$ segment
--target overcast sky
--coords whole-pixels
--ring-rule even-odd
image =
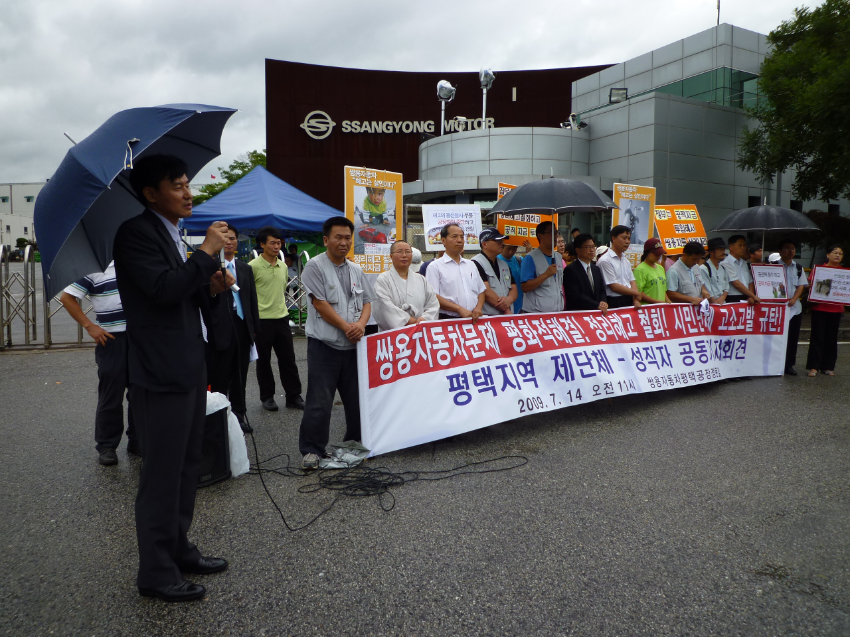
[[[428,3],[407,1],[257,0],[186,2],[172,0],[7,0],[0,11],[0,182],[43,181],[52,175],[70,145],[63,132],[80,141],[120,109],[169,103],[202,103],[239,108],[224,130],[221,157],[211,163],[194,181],[205,182],[241,153],[265,146],[264,58],[338,66],[409,71],[477,71],[483,65],[505,70],[569,67],[621,62],[715,25],[717,0],[432,0]],[[722,0],[721,21],[765,34],[792,16],[793,8],[820,4],[803,0]]]

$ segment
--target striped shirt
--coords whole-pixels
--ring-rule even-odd
[[[107,332],[114,333],[126,331],[126,322],[123,308],[117,285],[113,260],[103,273],[94,273],[86,276],[65,288],[64,292],[79,299],[89,296],[96,317],[95,322]]]

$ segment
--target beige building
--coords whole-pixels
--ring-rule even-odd
[[[32,242],[36,240],[35,230],[33,221],[35,201],[45,182],[37,183],[0,183],[0,245],[5,245],[10,248],[14,248],[18,238],[25,238]]]

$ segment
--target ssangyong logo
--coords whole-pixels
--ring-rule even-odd
[[[300,126],[312,138],[318,140],[324,139],[330,135],[335,124],[327,113],[319,110],[314,110],[307,115],[304,121]]]

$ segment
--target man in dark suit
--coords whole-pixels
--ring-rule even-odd
[[[228,223],[227,230],[227,240],[224,247],[225,267],[235,279],[240,291],[236,293],[229,289],[224,292],[218,306],[211,311],[211,328],[206,350],[207,375],[211,390],[228,396],[232,411],[237,418],[243,431],[247,433],[253,431],[247,419],[245,397],[250,349],[260,329],[260,324],[257,295],[252,268],[234,256],[238,245],[238,229]]]
[[[574,245],[578,258],[564,269],[564,288],[566,303],[566,309],[570,311],[583,310],[601,310],[604,314],[608,308],[605,281],[602,273],[593,261],[596,248],[591,234],[579,234],[574,241]]]
[[[192,198],[184,162],[176,157],[157,155],[139,159],[129,178],[137,197],[148,206],[142,214],[123,223],[118,230],[113,249],[117,281],[127,321],[130,398],[134,408],[134,419],[144,458],[136,501],[136,522],[139,553],[138,589],[141,595],[176,602],[203,598],[206,588],[183,579],[181,572],[205,574],[226,570],[227,563],[224,559],[204,557],[186,536],[192,520],[202,452],[202,441],[206,402],[206,371],[203,352],[207,329],[201,315],[201,307],[218,305],[215,297],[233,283],[232,277],[223,278],[216,255],[226,242],[226,223],[214,222],[201,245],[188,260],[177,227],[178,220],[192,215]]]

